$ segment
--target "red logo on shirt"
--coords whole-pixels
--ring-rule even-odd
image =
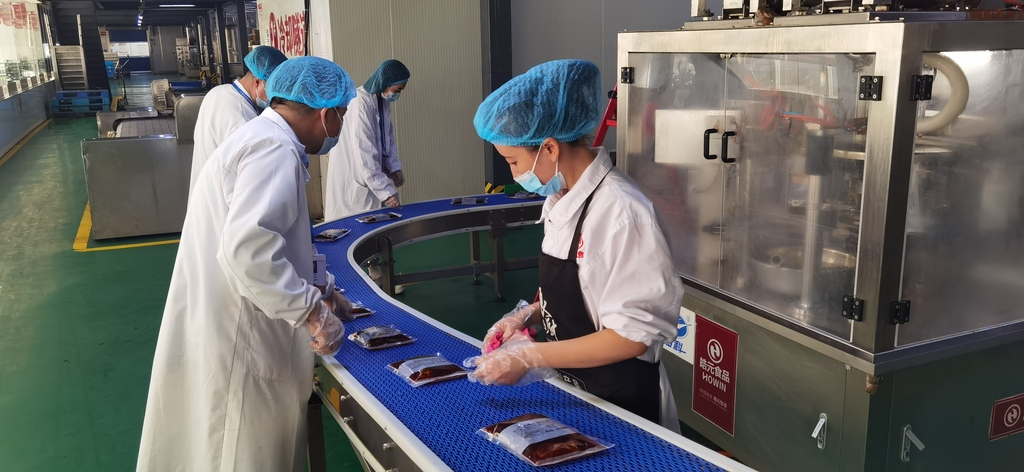
[[[584,257],[584,253],[583,249],[584,245],[584,241],[582,235],[583,234],[580,235],[578,246],[577,259],[581,259]]]

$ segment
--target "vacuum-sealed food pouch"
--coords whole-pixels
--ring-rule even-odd
[[[357,331],[349,335],[349,339],[363,347],[369,350],[383,349],[412,343],[416,339],[408,335],[391,326],[376,326]]]
[[[353,319],[356,319],[372,315],[374,311],[366,307],[360,302],[352,302],[352,315]]]
[[[416,387],[426,384],[464,377],[468,374],[466,370],[438,355],[428,355],[415,357],[401,361],[395,362],[388,365],[392,372],[406,380],[411,386]]]
[[[555,464],[593,454],[613,447],[613,445],[583,434],[576,430],[541,414],[526,414],[509,420],[484,427],[477,431],[477,434],[502,447],[531,465],[540,466]]]
[[[327,242],[334,241],[348,234],[350,230],[346,229],[329,229],[331,230],[326,230],[318,234],[314,237],[315,241],[320,242]]]
[[[356,218],[356,220],[362,223],[372,223],[391,220],[400,218],[402,215],[394,212],[389,212],[387,213],[383,213],[373,214]]]

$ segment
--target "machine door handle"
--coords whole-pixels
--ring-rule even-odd
[[[906,425],[903,430],[903,444],[901,458],[902,462],[910,462],[911,445],[916,446],[919,451],[924,449],[925,445],[920,440],[912,431],[911,425]]]
[[[826,435],[827,425],[827,416],[825,413],[821,413],[818,421],[811,435],[811,437],[817,440],[817,444],[818,448],[823,450],[825,446]]]
[[[737,159],[728,157],[728,140],[737,134],[733,131],[727,131],[722,134],[721,142],[722,146],[722,156],[721,160],[725,163],[733,163]]]
[[[707,129],[704,131],[703,146],[703,155],[705,159],[712,160],[717,159],[717,155],[710,154],[710,135],[719,132],[715,127],[711,129]]]

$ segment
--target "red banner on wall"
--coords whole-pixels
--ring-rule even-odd
[[[696,328],[694,352],[692,409],[731,435],[734,435],[737,373],[738,334],[698,314],[696,318]]]
[[[305,4],[303,0],[259,0],[257,4],[261,44],[271,46],[280,50],[288,57],[306,56],[305,46],[307,33]]]

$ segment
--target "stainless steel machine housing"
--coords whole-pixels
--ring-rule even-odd
[[[1024,392],[1024,309],[1015,301],[1024,288],[1024,199],[1021,195],[1024,115],[1018,111],[1024,84],[1024,21],[971,21],[963,12],[893,12],[891,16],[859,14],[787,18],[786,26],[754,27],[752,22],[707,21],[678,31],[620,33],[617,147],[623,167],[652,199],[669,229],[675,263],[687,288],[682,307],[739,333],[735,434],[728,434],[691,410],[693,366],[675,355],[664,355],[682,421],[760,470],[1012,470],[1024,463],[1024,434],[989,440],[993,401]],[[933,116],[957,95],[949,79],[931,69],[937,52],[955,61],[970,83],[970,98],[955,120],[927,133],[919,120]],[[934,80],[932,100],[914,100],[924,90],[920,82]],[[844,298],[859,302],[859,322],[846,318],[854,316]],[[823,441],[811,435],[825,417]]]

